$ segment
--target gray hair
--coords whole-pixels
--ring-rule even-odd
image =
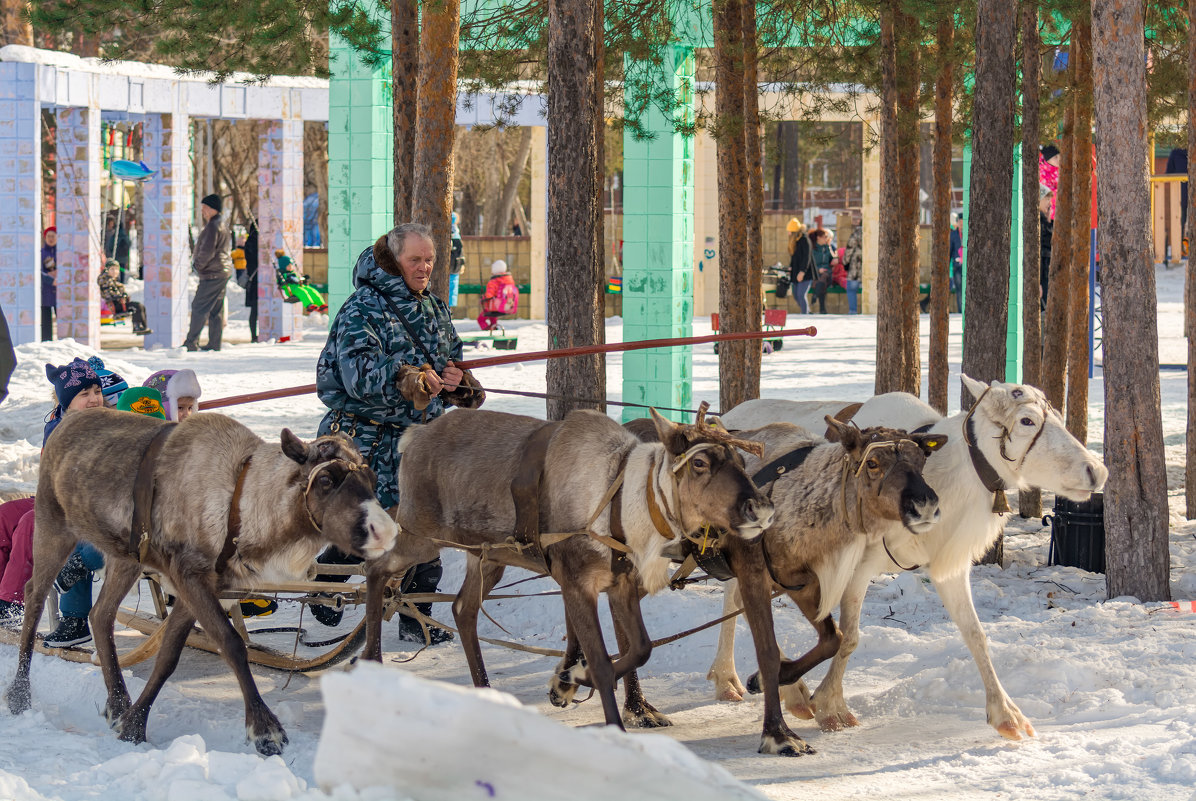
[[[421,223],[407,222],[397,226],[388,233],[386,239],[387,247],[397,260],[401,254],[408,238],[412,236],[419,236],[434,244],[431,228]]]

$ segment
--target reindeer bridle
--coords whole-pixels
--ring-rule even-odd
[[[322,536],[323,532],[322,526],[316,521],[309,504],[310,494],[315,481],[319,474],[327,468],[337,465],[344,467],[347,472],[337,485],[336,489],[343,485],[346,480],[359,470],[368,469],[368,465],[364,463],[356,463],[340,457],[334,457],[318,464],[310,472],[306,486],[303,491],[304,509],[313,528]]]
[[[991,390],[991,386],[985,389],[968,410],[963,422],[963,433],[975,471],[986,489],[993,493],[992,513],[1005,514],[1011,511],[1005,496],[1006,484],[986,458],[976,443],[973,425],[973,416],[983,400]],[[1011,431],[1001,424],[991,420],[1001,430],[1001,434],[994,438],[999,440],[999,451],[1003,459],[1011,463],[1016,463],[1016,471],[1020,472],[1028,455],[1037,443],[1045,430],[1049,415],[1052,409],[1049,403],[1044,401],[1041,406],[1043,414],[1043,422],[1018,461],[1011,458],[1006,454],[1006,444],[1011,438]],[[1013,390],[1014,399],[1020,398],[1022,394],[1020,390]]]

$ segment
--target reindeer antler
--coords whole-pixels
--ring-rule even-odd
[[[709,402],[702,401],[697,412],[694,426],[692,427],[697,436],[707,440],[717,442],[751,453],[759,458],[763,458],[764,444],[732,436],[717,417],[712,418],[713,423],[707,423],[705,417],[709,407]]]

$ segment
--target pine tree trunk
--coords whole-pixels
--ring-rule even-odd
[[[761,145],[758,83],[756,6],[754,2],[742,2],[744,54],[743,109],[747,181],[746,228],[746,248],[747,286],[758,294],[759,305],[763,305],[763,263],[762,240],[763,205],[763,150]],[[760,379],[762,348],[751,342],[746,352],[746,398],[758,398],[760,394]]]
[[[606,264],[605,257],[606,249],[604,209],[604,194],[606,182],[605,143],[606,118],[605,113],[605,25],[604,2],[598,0],[594,4],[593,29],[594,33],[595,63],[592,88],[597,111],[594,117],[595,157],[594,213],[595,217],[593,247],[599,282],[597,299],[596,324],[602,332],[601,336],[603,341],[605,337],[605,306]],[[603,357],[601,368],[605,379],[605,362]]]
[[[954,20],[949,16],[939,20],[936,35],[938,67],[935,83],[935,128],[933,158],[933,172],[934,176],[931,257],[932,265],[931,284],[930,343],[928,381],[929,404],[942,414],[946,415],[948,409],[949,377],[948,351],[949,325],[950,233],[952,139],[953,49]]]
[[[494,226],[491,230],[494,236],[505,236],[509,231],[509,223],[511,219],[519,185],[523,177],[530,154],[534,129],[530,127],[524,127],[521,131],[520,142],[513,160],[509,166],[509,171],[504,184],[494,220]]]
[[[760,324],[759,288],[750,285],[750,271],[747,259],[747,229],[748,183],[746,147],[744,128],[744,53],[742,5],[740,0],[714,0],[714,32],[716,75],[716,132],[720,267],[719,286],[720,330],[725,333],[759,330]],[[720,408],[729,409],[751,398],[750,363],[749,349],[761,347],[757,342],[720,342]]]
[[[1058,409],[1065,409],[1065,385],[1068,351],[1067,346],[1070,326],[1069,309],[1069,298],[1073,193],[1072,189],[1075,173],[1073,156],[1074,150],[1073,144],[1075,124],[1074,104],[1067,103],[1060,140],[1060,162],[1048,286],[1047,304],[1041,370],[1041,387],[1051,404]]]
[[[25,11],[29,4],[28,0],[0,0],[0,47],[11,44],[16,45],[33,46],[33,34],[31,25],[25,17]]]
[[[412,220],[416,124],[418,109],[419,52],[420,38],[416,0],[391,0],[392,34],[392,96],[394,141],[393,156],[394,222],[398,225]],[[442,259],[442,268],[448,264]]]
[[[975,96],[973,114],[973,168],[971,173],[966,294],[962,371],[981,381],[1004,380],[1005,374],[1010,258],[1014,128],[1014,71],[1015,21],[1008,4],[1000,0],[979,0],[977,9]],[[1003,560],[1003,535],[980,561],[999,565]],[[962,391],[961,406],[966,409],[973,401],[965,387]]]
[[[899,279],[900,357],[899,390],[918,396],[921,384],[920,361],[919,313],[920,257],[918,243],[921,212],[920,197],[921,154],[922,148],[920,105],[918,101],[920,87],[919,72],[920,68],[919,47],[921,32],[918,20],[907,13],[898,13],[895,25],[897,48],[897,86],[900,187],[900,275]]]
[[[1073,23],[1073,50],[1076,54],[1075,119],[1073,160],[1074,170],[1071,240],[1072,253],[1069,288],[1068,380],[1066,418],[1067,429],[1080,441],[1086,443],[1088,432],[1088,387],[1089,353],[1088,320],[1089,299],[1088,284],[1091,251],[1092,153],[1092,111],[1091,20],[1086,8]]]
[[[895,29],[896,4],[891,2],[881,9],[881,69],[882,85],[880,119],[881,126],[880,153],[880,207],[877,282],[877,344],[875,394],[901,390],[902,367],[900,289],[901,220],[900,203],[899,136],[897,118],[897,71]]]
[[[1151,246],[1148,186],[1143,155],[1146,148],[1147,110],[1144,40],[1144,7],[1131,0],[1092,0],[1092,32],[1098,183],[1099,243],[1104,316],[1105,457],[1110,470],[1104,502],[1106,544],[1107,590],[1109,598],[1130,595],[1147,602],[1170,600],[1167,483],[1160,405],[1156,294]]]
[[[603,265],[601,259],[600,203],[598,121],[603,114],[594,89],[601,56],[595,28],[597,0],[550,0],[548,8],[548,136],[547,273],[547,322],[551,349],[604,343]],[[605,358],[599,355],[549,360],[546,367],[548,392],[573,398],[604,399],[606,391]],[[547,409],[549,419],[561,419],[572,409],[605,407],[564,400],[548,400]]]
[[[1007,4],[999,0],[979,0],[976,29],[976,69],[973,126],[973,168],[971,174],[965,323],[962,370],[979,381],[1004,380],[1005,376],[1010,251],[1012,188],[1012,150],[1014,142],[1014,108],[1013,61],[1015,24]],[[963,407],[972,403],[964,389]]]
[[[1188,121],[1187,142],[1189,158],[1189,200],[1186,237],[1189,243],[1189,251],[1186,270],[1185,303],[1185,333],[1188,351],[1188,389],[1186,440],[1185,494],[1185,515],[1187,519],[1196,519],[1196,299],[1192,296],[1196,288],[1196,252],[1192,251],[1196,243],[1196,210],[1192,205],[1196,200],[1192,187],[1196,187],[1196,36],[1188,36]],[[1189,31],[1196,31],[1196,0],[1188,0]]]
[[[1021,5],[1022,25],[1022,186],[1023,284],[1022,288],[1023,356],[1023,383],[1038,387],[1041,379],[1042,343],[1041,320],[1041,238],[1039,200],[1040,59],[1037,6],[1029,1]],[[1036,488],[1019,492],[1018,511],[1021,518],[1037,518],[1042,516],[1041,490]]]
[[[801,211],[803,202],[801,174],[803,166],[800,157],[800,121],[780,121],[778,125],[778,136],[782,158],[782,208],[790,212]]]
[[[448,297],[453,176],[453,151],[455,135],[460,0],[435,0],[424,5],[422,10],[423,24],[420,39],[417,115],[415,137],[412,219],[430,226],[436,248],[438,268],[432,274],[430,291],[447,302]]]

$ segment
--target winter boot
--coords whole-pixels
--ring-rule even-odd
[[[316,560],[317,564],[342,565],[358,564],[362,562],[362,558],[350,554],[346,554],[335,547],[330,547],[317,556]],[[326,626],[333,627],[339,625],[343,617],[343,610],[338,610],[322,604],[310,604],[310,611],[317,621]],[[315,581],[328,582],[347,582],[348,575],[334,575],[320,574],[315,577]]]
[[[240,609],[243,617],[258,617],[271,615],[277,610],[278,606],[276,601],[269,599],[259,599],[255,598],[240,601]]]
[[[83,644],[89,642],[92,638],[87,619],[76,617],[63,617],[56,629],[50,634],[46,636],[43,642],[47,648],[64,648]]]
[[[408,572],[402,583],[402,593],[418,594],[435,592],[443,572],[441,560],[437,559],[430,562],[417,565]],[[429,623],[425,637],[424,627],[420,621],[400,613],[400,640],[429,645],[435,645],[454,640],[454,634]],[[418,603],[414,606],[418,612],[426,617],[431,617],[432,603]]]
[[[81,580],[89,576],[90,571],[85,564],[79,550],[73,550],[69,557],[54,581],[54,588],[60,594],[65,594]]]

